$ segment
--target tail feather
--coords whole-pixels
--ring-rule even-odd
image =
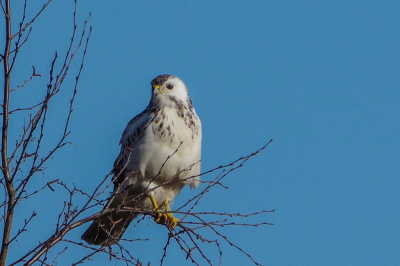
[[[132,221],[136,216],[136,213],[123,212],[113,211],[115,212],[108,213],[101,216],[96,220],[92,223],[82,236],[81,239],[85,241],[89,244],[94,245],[109,246],[115,244],[119,241],[126,229]]]
[[[142,197],[133,196],[141,194],[133,188],[130,189],[123,192],[124,193],[115,194],[111,197],[108,208],[117,210],[103,214],[92,223],[82,236],[81,239],[92,245],[110,246],[116,244],[120,240],[126,229],[132,221],[138,214],[137,212],[122,210],[124,207],[128,207],[132,209],[142,209]]]

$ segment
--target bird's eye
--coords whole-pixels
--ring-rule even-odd
[[[172,90],[173,89],[173,85],[169,84],[165,87],[167,87],[167,89]]]

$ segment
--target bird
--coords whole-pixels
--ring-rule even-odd
[[[172,230],[180,220],[174,217],[169,206],[185,185],[194,188],[198,187],[200,182],[202,128],[201,122],[195,111],[186,86],[181,79],[172,75],[164,74],[158,76],[151,81],[151,99],[146,109],[135,117],[127,124],[120,141],[120,152],[115,161],[113,171],[114,191],[100,214],[80,238],[89,244],[107,247],[118,243],[131,222],[143,212],[154,211],[156,222],[166,224]]]

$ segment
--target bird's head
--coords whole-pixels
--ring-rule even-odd
[[[175,76],[163,74],[153,79],[151,83],[152,89],[152,101],[159,106],[170,106],[172,107],[176,105],[176,102],[181,102],[185,103],[190,102],[188,91],[185,85],[182,80]]]

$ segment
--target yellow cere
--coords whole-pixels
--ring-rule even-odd
[[[154,87],[155,89],[159,89],[161,87],[159,85],[155,85]]]

